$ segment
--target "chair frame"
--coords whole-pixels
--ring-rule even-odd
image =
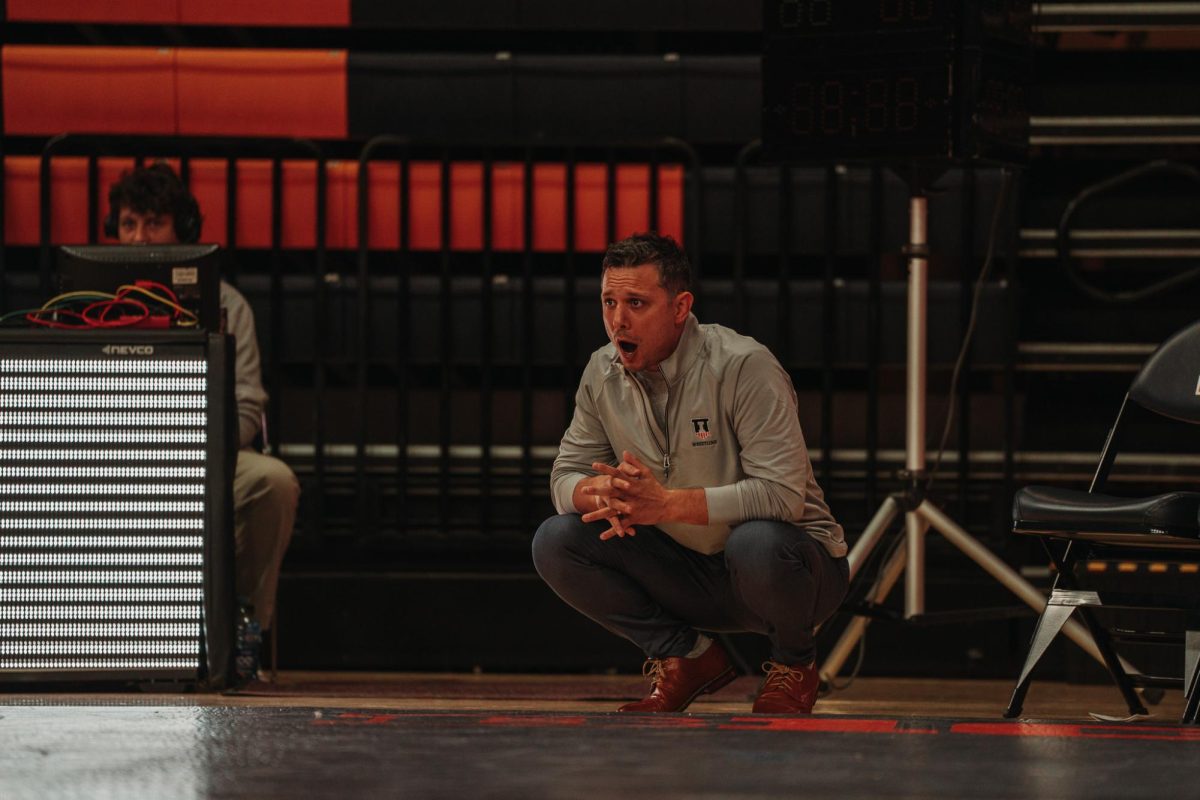
[[[1097,548],[1117,547],[1133,558],[1151,553],[1194,551],[1200,559],[1200,539],[1178,535],[1173,531],[1162,532],[1150,542],[1145,541],[1146,533],[1129,530],[1092,531],[1023,523],[1014,519],[1014,532],[1037,535],[1058,571],[1047,604],[1036,625],[1026,658],[1004,716],[1011,719],[1020,715],[1035,667],[1071,616],[1077,612],[1095,642],[1108,671],[1133,716],[1147,714],[1135,687],[1183,687],[1185,700],[1181,723],[1196,724],[1200,702],[1200,598],[1190,605],[1181,597],[1179,602],[1165,603],[1159,596],[1142,593],[1097,591],[1081,586],[1074,568]],[[1193,424],[1200,423],[1200,385],[1193,390],[1181,384],[1200,370],[1200,322],[1174,335],[1148,360],[1129,389],[1105,441],[1088,492],[1095,495],[1104,489],[1116,458],[1123,426],[1132,403],[1152,412]],[[1183,679],[1145,675],[1124,661],[1114,648],[1114,639],[1094,614],[1096,608],[1181,611],[1185,618]],[[1149,635],[1120,638],[1132,641],[1172,641],[1165,636]],[[1061,551],[1049,545],[1050,538],[1066,542]]]

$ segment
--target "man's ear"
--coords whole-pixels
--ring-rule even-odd
[[[691,292],[685,291],[677,294],[675,299],[674,320],[676,325],[682,325],[690,312],[694,301],[694,296]]]

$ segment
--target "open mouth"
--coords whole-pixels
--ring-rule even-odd
[[[638,346],[636,343],[627,340],[619,339],[617,341],[618,346],[622,352],[628,355],[632,355],[636,351]]]

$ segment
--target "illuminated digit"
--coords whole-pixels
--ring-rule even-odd
[[[818,27],[829,25],[832,21],[832,0],[810,0],[808,17],[811,25]]]
[[[792,88],[791,130],[793,134],[802,135],[811,135],[813,131],[813,86],[808,83],[795,83]]]
[[[915,21],[927,21],[931,19],[933,15],[933,0],[910,0],[909,7],[911,18]]]
[[[821,122],[822,132],[829,135],[840,133],[843,125],[843,87],[841,81],[827,81],[822,84],[821,93]]]
[[[801,19],[800,0],[781,0],[779,7],[779,15],[780,25],[785,28],[794,28],[800,25]]]
[[[888,111],[887,104],[887,81],[882,79],[868,81],[866,85],[866,109],[865,128],[870,133],[883,133],[887,126]]]
[[[907,132],[915,130],[918,126],[919,110],[918,106],[919,96],[919,90],[916,80],[909,78],[902,78],[896,80],[895,103],[895,127],[898,132]]]
[[[900,21],[903,11],[904,0],[880,0],[880,18],[881,22],[890,23],[895,23]]]

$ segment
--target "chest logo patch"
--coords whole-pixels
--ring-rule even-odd
[[[716,444],[716,440],[712,437],[712,433],[709,426],[709,418],[692,418],[691,422],[693,426],[694,439],[692,443],[692,447],[698,447],[711,446]]]

